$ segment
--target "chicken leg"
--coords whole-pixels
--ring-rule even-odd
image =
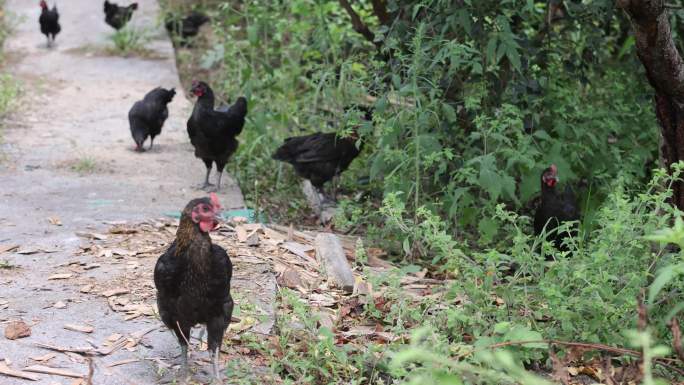
[[[211,174],[212,165],[213,161],[211,159],[203,158],[203,162],[204,162],[207,169],[207,173],[206,174],[204,183],[201,189],[207,191],[211,191],[210,187],[211,189],[214,185],[209,182],[210,172]]]
[[[221,384],[221,376],[219,366],[219,349],[217,346],[212,352],[212,362],[213,368],[214,382],[218,384]]]
[[[221,187],[221,180],[223,172],[219,170],[218,175],[217,183],[216,187],[216,191],[219,191]]]
[[[150,143],[149,150],[152,150],[153,146],[154,137],[151,137]]]

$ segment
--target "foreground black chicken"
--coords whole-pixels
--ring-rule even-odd
[[[104,4],[105,22],[112,27],[117,30],[121,29],[129,22],[132,17],[134,11],[138,9],[138,3],[133,3],[125,7],[117,5],[116,3],[110,3],[109,1],[105,0]]]
[[[199,324],[205,324],[208,335],[208,347],[212,355],[214,376],[219,380],[219,352],[225,332],[232,317],[233,301],[230,292],[230,283],[232,275],[232,264],[225,250],[219,246],[212,243],[209,233],[217,227],[221,207],[214,193],[208,198],[194,199],[188,203],[182,212],[176,238],[168,249],[157,261],[154,272],[154,280],[157,291],[157,303],[160,317],[165,325],[174,332],[181,347],[181,354],[183,376],[188,376],[188,343],[192,326]]]
[[[56,4],[54,4],[52,10],[48,9],[48,6],[45,0],[40,0],[41,13],[39,17],[39,21],[41,33],[45,35],[47,39],[47,46],[51,47],[55,40],[56,35],[61,31],[61,27],[59,23],[59,15]]]
[[[358,134],[355,130],[350,137],[340,137],[335,133],[323,133],[319,132],[304,136],[287,138],[283,144],[276,151],[272,157],[277,160],[292,164],[297,175],[310,181],[315,188],[323,195],[323,185],[327,182],[338,176],[349,167],[350,163],[358,156],[361,150],[362,143],[357,147],[357,142],[359,138]],[[372,120],[371,112],[365,108],[365,120]],[[336,193],[333,189],[333,200]]]
[[[548,235],[547,239],[553,242],[556,248],[563,251],[568,249],[562,242],[567,238],[576,236],[577,230],[558,232],[557,228],[564,222],[579,220],[579,212],[574,195],[568,185],[563,193],[556,192],[556,186],[559,180],[556,166],[552,164],[541,173],[541,203],[537,209],[534,220],[534,230],[536,235],[540,235],[545,231]]]
[[[144,151],[143,144],[146,139],[150,136],[150,145],[149,149],[152,149],[154,138],[161,133],[162,127],[169,114],[167,106],[172,100],[176,93],[173,88],[168,90],[160,87],[157,87],[145,95],[143,99],[135,103],[129,112],[129,120],[131,133],[136,145],[136,151]]]
[[[222,172],[228,160],[236,150],[239,143],[235,136],[240,134],[244,125],[247,112],[247,100],[240,96],[232,106],[218,110],[214,109],[215,99],[213,91],[206,83],[194,81],[190,92],[198,97],[192,113],[187,123],[187,130],[197,158],[202,159],[207,169],[205,180],[203,188],[214,186],[208,182],[213,163],[216,164],[218,175],[216,190],[220,190]]]
[[[188,39],[197,35],[201,26],[210,20],[208,16],[198,11],[193,11],[187,17],[180,19],[173,19],[171,15],[167,15],[167,19],[165,26],[169,33],[180,37],[180,46],[188,46],[189,42]]]

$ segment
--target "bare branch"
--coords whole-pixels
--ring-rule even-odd
[[[375,35],[361,19],[357,12],[353,8],[350,3],[346,0],[339,0],[340,5],[344,8],[351,18],[352,24],[354,30],[362,35],[369,41],[373,43],[377,46],[379,44],[375,40]]]

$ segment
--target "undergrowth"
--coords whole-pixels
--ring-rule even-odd
[[[672,342],[667,324],[682,307],[680,254],[671,247],[659,247],[645,237],[671,227],[678,214],[668,202],[670,178],[662,171],[653,172],[658,156],[658,130],[652,106],[652,92],[635,55],[629,24],[610,1],[564,2],[566,17],[552,24],[547,17],[549,2],[464,2],[420,1],[355,2],[354,8],[375,36],[372,42],[358,34],[337,1],[295,0],[284,4],[257,1],[203,2],[213,21],[193,49],[179,49],[177,56],[187,83],[199,77],[211,84],[223,104],[245,95],[250,107],[238,150],[228,168],[238,180],[249,206],[262,208],[272,221],[302,225],[309,215],[292,168],[270,158],[286,137],[319,131],[344,133],[357,125],[364,146],[362,154],[342,176],[342,198],[334,225],[336,230],[361,236],[369,247],[382,248],[400,268],[380,276],[367,268],[362,275],[376,287],[386,287],[381,299],[388,305],[364,304],[358,323],[374,324],[401,338],[386,344],[339,343],[334,330],[321,327],[315,311],[290,292],[282,291],[279,341],[261,348],[271,359],[271,370],[286,383],[348,384],[467,384],[546,383],[525,369],[536,368],[539,375],[551,371],[553,347],[546,343],[516,344],[526,340],[578,341],[628,347],[651,357],[667,354],[661,347]],[[569,252],[561,253],[532,235],[531,219],[539,196],[540,172],[551,163],[557,164],[563,184],[574,187],[582,213],[579,236],[568,241]],[[445,283],[436,289],[444,296],[407,297],[398,284],[403,276],[419,271]],[[652,322],[639,330],[637,310],[642,289],[662,294],[646,301]],[[361,124],[359,116],[345,107],[362,104],[374,109],[373,121]],[[652,383],[650,367],[658,377],[671,375],[647,359],[644,383]],[[386,2],[388,19],[375,15],[374,6]],[[175,1],[169,12],[183,12],[191,5]],[[497,350],[486,347],[501,343],[511,345]],[[679,238],[656,238],[678,244]],[[624,357],[617,365],[634,363]],[[666,281],[658,291],[652,285]]]

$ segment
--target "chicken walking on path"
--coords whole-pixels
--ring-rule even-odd
[[[177,212],[191,199],[207,195],[193,187],[205,172],[204,165],[195,159],[184,125],[193,108],[179,83],[172,46],[166,32],[157,22],[159,9],[156,1],[142,0],[131,23],[140,28],[154,29],[146,48],[154,53],[154,59],[126,58],[102,54],[113,31],[103,22],[101,1],[75,0],[59,3],[61,34],[52,49],[47,49],[37,21],[41,10],[35,1],[9,0],[4,8],[19,23],[5,45],[8,64],[2,71],[11,74],[21,86],[22,93],[14,112],[2,123],[0,152],[0,335],[8,322],[21,319],[32,328],[31,337],[15,340],[0,337],[0,360],[15,369],[37,364],[28,357],[40,357],[49,352],[34,345],[39,342],[64,347],[88,347],[90,340],[99,345],[113,334],[128,335],[157,326],[134,351],[120,350],[96,362],[94,383],[99,385],[120,384],[155,384],[158,376],[158,361],[174,365],[178,349],[177,341],[155,317],[142,317],[127,322],[120,313],[113,312],[105,295],[84,295],[75,276],[99,282],[113,282],[116,277],[134,271],[109,251],[103,253],[104,262],[97,265],[78,252],[85,242],[80,232],[105,233],[112,222],[125,221],[129,223],[163,217],[164,213]],[[177,89],[178,94],[169,105],[169,117],[152,150],[142,153],[134,151],[128,120],[128,110],[150,90],[158,86]],[[242,208],[245,201],[231,176],[226,176],[219,197],[226,210]],[[88,373],[88,364],[58,353],[48,364],[82,374]],[[140,259],[134,269],[142,270],[150,284],[155,257]],[[63,328],[66,324],[89,325],[95,330],[88,335]],[[65,378],[41,374],[35,384],[65,383]],[[123,367],[105,368],[104,364],[129,359],[139,360]],[[0,375],[0,383],[6,385],[23,384],[27,381]],[[90,268],[74,274],[74,261]],[[2,248],[14,244],[20,247],[7,251]]]

